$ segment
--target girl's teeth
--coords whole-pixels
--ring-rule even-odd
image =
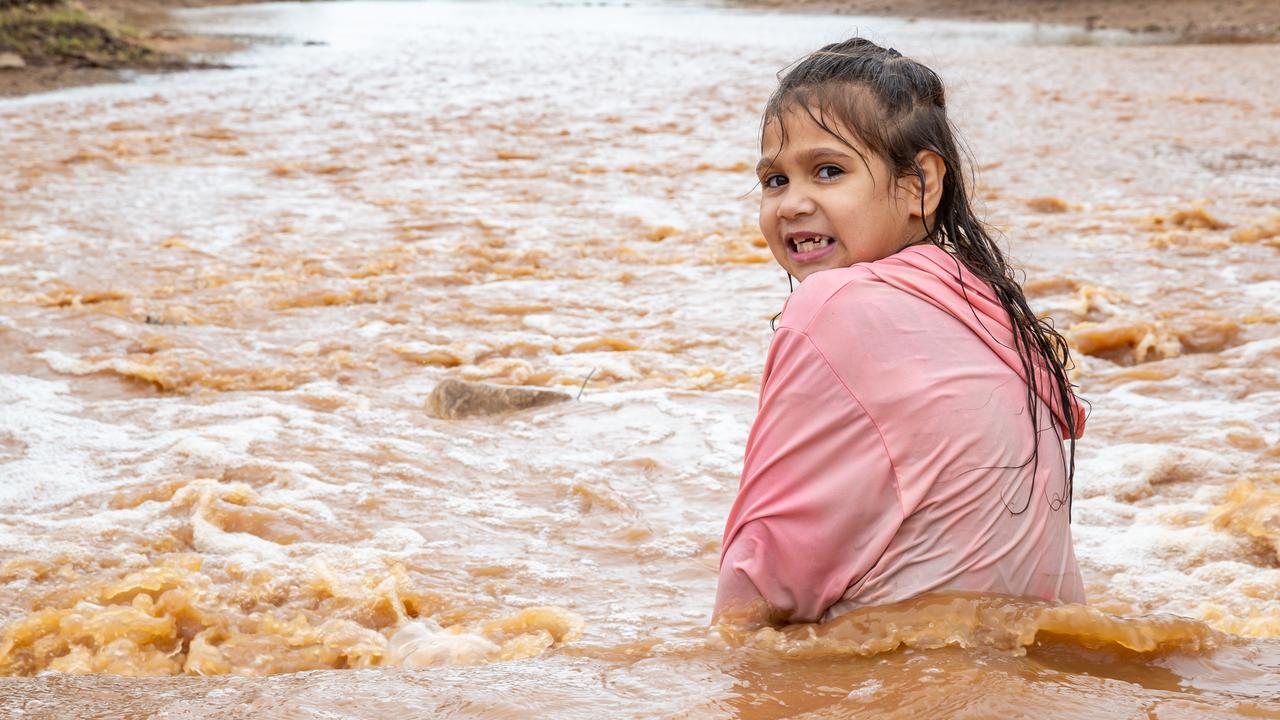
[[[796,241],[797,252],[802,253],[810,252],[824,247],[831,243],[832,239],[828,237],[820,237],[809,240]]]

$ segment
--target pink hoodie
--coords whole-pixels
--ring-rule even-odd
[[[757,416],[748,440],[740,488],[724,532],[717,611],[762,598],[792,622],[826,620],[863,605],[889,603],[940,590],[980,591],[1083,603],[1084,591],[1071,544],[1064,452],[1057,428],[1065,428],[1062,409],[1045,374],[1039,381],[1039,464],[1032,478],[1032,441],[1024,376],[1007,315],[990,288],[940,247],[913,246],[883,260],[812,274],[788,300],[766,362]],[[1085,414],[1073,397],[1072,412],[1082,433]]]

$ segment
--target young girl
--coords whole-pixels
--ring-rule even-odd
[[[787,73],[765,108],[758,173],[762,189],[760,227],[777,262],[801,283],[786,303],[766,361],[757,417],[748,440],[740,488],[725,529],[716,610],[718,621],[782,623],[826,620],[863,605],[889,603],[940,590],[988,592],[1070,602],[1085,601],[1068,527],[1075,441],[1083,432],[1084,414],[1068,380],[1069,351],[1062,337],[1034,315],[998,246],[971,209],[939,76],[924,65],[861,38],[813,52]],[[1070,462],[1062,439],[1071,439]]]

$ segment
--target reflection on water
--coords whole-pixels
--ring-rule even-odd
[[[260,44],[235,58],[244,67],[1,102],[0,206],[0,664],[0,703],[37,718],[205,711],[230,717],[384,715],[782,717],[815,710],[825,717],[1016,717],[1053,696],[1053,717],[1278,717],[1280,461],[1280,147],[1276,90],[1253,81],[1268,72],[1275,47],[1049,47],[1026,28],[757,13],[681,5],[603,6],[425,2],[270,5],[191,12],[196,26],[324,43]],[[808,49],[858,29],[936,64],[950,83],[958,119],[977,155],[980,199],[1026,268],[1028,295],[1070,338],[1078,353],[1077,381],[1094,408],[1080,460],[1073,524],[1092,608],[1053,608],[996,598],[942,597],[864,611],[832,624],[744,635],[707,630],[722,520],[732,498],[772,317],[787,289],[754,227],[753,165],[758,117],[775,71]],[[434,382],[445,377],[584,390],[579,401],[498,418],[437,421],[425,409]]]

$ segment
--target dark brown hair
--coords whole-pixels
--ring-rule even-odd
[[[802,111],[823,129],[856,151],[866,164],[866,157],[842,132],[841,127],[854,134],[861,145],[885,161],[895,177],[917,177],[923,186],[925,174],[915,159],[920,151],[931,151],[943,159],[946,170],[932,228],[925,218],[925,240],[945,250],[971,273],[990,284],[1009,317],[1027,386],[1027,405],[1035,440],[1031,456],[1018,468],[1031,464],[1033,485],[1039,461],[1039,384],[1048,379],[1067,428],[1060,428],[1050,411],[1050,426],[1071,440],[1064,496],[1050,499],[1055,509],[1070,502],[1075,466],[1075,438],[1079,435],[1074,392],[1067,373],[1072,366],[1068,344],[1046,319],[1038,318],[1029,307],[1019,281],[987,227],[972,210],[955,131],[946,114],[945,92],[940,77],[925,65],[860,37],[823,47],[779,74],[779,85],[765,108],[761,130],[775,121],[785,143],[784,113]]]

